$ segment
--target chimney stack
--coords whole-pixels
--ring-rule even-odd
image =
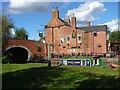
[[[76,17],[75,17],[73,12],[72,23],[72,28],[75,29],[76,27]]]
[[[52,19],[58,19],[59,18],[59,14],[58,7],[56,7],[56,10],[53,6],[52,17]]]
[[[66,19],[66,21],[69,25],[70,24],[70,20],[69,15]]]
[[[89,28],[91,25],[89,20],[87,23]]]

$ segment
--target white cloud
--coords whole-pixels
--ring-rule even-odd
[[[103,25],[107,25],[110,30],[113,31],[118,30],[118,19],[114,19],[114,20],[101,24]],[[99,25],[100,25],[100,24],[99,23]]]
[[[10,4],[9,4],[7,9],[7,13],[11,13],[9,14],[13,13],[11,14],[25,13],[37,12],[46,11],[49,9],[50,3],[46,2],[37,2],[40,0],[29,0],[32,2],[28,2],[25,0],[10,0]]]
[[[118,19],[114,19],[114,20],[101,24],[97,24],[100,25],[107,25],[110,31],[114,31],[118,30]]]
[[[82,4],[77,8],[71,9],[73,10],[68,10],[67,14],[65,15],[68,16],[72,17],[73,16],[73,12],[76,18],[77,18],[78,22],[82,22],[91,21],[98,19],[97,17],[103,12],[107,10],[104,8],[104,4],[103,3],[98,1],[93,1],[95,2],[87,2],[83,4]]]

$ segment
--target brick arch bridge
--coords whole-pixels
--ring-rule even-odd
[[[6,43],[4,53],[5,54],[9,55],[15,62],[25,62],[29,61],[32,57],[37,56],[38,57],[42,57],[46,56],[46,45],[40,44],[40,42],[39,41],[29,40],[22,40],[10,39],[6,41]]]

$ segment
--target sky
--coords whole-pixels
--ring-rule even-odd
[[[52,11],[53,7],[58,7],[59,13],[60,18],[64,20],[67,16],[72,17],[73,13],[77,19],[77,26],[80,27],[86,26],[88,21],[90,21],[92,26],[101,25],[108,25],[109,30],[113,31],[117,29],[118,27],[118,2],[106,2],[93,0],[91,1],[83,0],[86,2],[71,2],[67,0],[62,0],[67,2],[38,2],[38,0],[32,0],[28,1],[24,0],[6,0],[6,2],[2,0],[2,4],[1,2],[2,8],[2,13],[3,15],[7,15],[9,18],[13,19],[13,21],[15,25],[15,27],[22,28],[20,27],[25,28],[28,33],[30,41],[31,40],[39,40],[40,38],[38,33],[41,31],[41,32],[45,33],[45,31],[44,26],[48,24],[48,23],[52,18]],[[54,1],[56,0],[52,0]]]

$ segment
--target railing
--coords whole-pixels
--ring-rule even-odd
[[[91,54],[93,53],[89,54],[83,53],[73,54],[75,53],[70,54],[66,54],[62,53],[64,54],[51,54],[51,58],[56,58],[69,57],[103,57],[114,58],[116,55],[113,53],[97,53]]]

